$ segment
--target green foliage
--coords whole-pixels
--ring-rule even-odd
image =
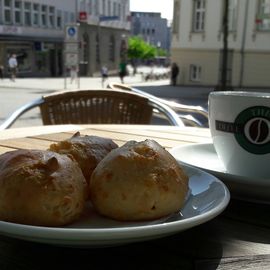
[[[167,56],[167,51],[161,48],[157,48],[157,54],[155,55],[160,56]]]
[[[133,36],[135,37],[130,37],[128,41],[128,58],[132,60],[135,59],[150,59],[155,57],[156,56],[164,56],[166,55],[166,51],[162,49],[158,48],[155,47],[145,42],[142,38],[138,36]]]

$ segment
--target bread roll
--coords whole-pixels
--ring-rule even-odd
[[[141,142],[137,142],[131,141],[122,146],[110,152],[97,166],[92,175],[90,183],[90,193],[92,202],[97,212],[105,216],[118,220],[128,221],[139,220],[150,220],[159,218],[170,214],[179,211],[184,203],[188,188],[188,178],[187,176],[171,154],[156,142],[152,140],[148,140]]]
[[[52,226],[61,226],[72,222],[80,216],[84,208],[87,190],[86,180],[76,162],[71,159],[67,156],[58,154],[50,151],[34,150],[15,150],[17,151],[7,152],[0,156],[0,219],[11,222],[35,225]]]
[[[87,182],[89,182],[93,171],[99,162],[113,149],[117,148],[119,146],[110,139],[96,136],[81,136],[79,132],[78,132],[69,139],[50,145],[50,150],[61,154],[65,154],[72,155],[79,165],[85,177]]]

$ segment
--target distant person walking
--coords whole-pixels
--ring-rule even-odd
[[[71,66],[70,71],[70,80],[71,78],[70,83],[72,84],[75,79],[76,84],[78,81],[78,67],[74,65],[75,66]]]
[[[17,59],[15,54],[12,54],[8,61],[8,65],[11,73],[11,80],[15,82],[15,80],[17,73],[18,64]]]
[[[102,88],[104,88],[104,84],[105,82],[108,78],[108,69],[105,65],[103,66],[102,66],[101,70],[102,84]]]
[[[127,74],[126,65],[126,63],[122,62],[119,64],[119,76],[121,80],[121,83],[124,83],[124,78]]]
[[[4,78],[4,67],[0,62],[0,77],[2,81]]]
[[[172,64],[171,73],[171,82],[173,86],[176,86],[177,79],[179,72],[179,68],[177,64],[175,63]]]

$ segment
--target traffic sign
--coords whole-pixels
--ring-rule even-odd
[[[69,43],[65,42],[65,52],[74,53],[78,53],[79,49],[79,45],[78,41],[77,43]]]
[[[78,53],[66,53],[65,56],[65,66],[69,67],[72,66],[77,66],[79,62],[79,57]]]
[[[73,24],[71,25],[66,25],[65,30],[65,42],[78,42],[78,37],[79,37],[78,33],[79,29],[79,25],[77,24]]]

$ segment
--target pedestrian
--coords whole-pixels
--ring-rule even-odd
[[[70,83],[72,84],[75,79],[76,83],[78,79],[78,69],[74,64],[72,67],[71,65],[70,72],[70,76],[71,80]]]
[[[16,56],[16,54],[12,54],[8,61],[8,64],[11,75],[11,80],[15,82],[15,80],[17,72],[18,64]]]
[[[0,77],[3,81],[4,77],[4,67],[0,62]]]
[[[102,84],[102,88],[104,88],[104,84],[105,82],[108,78],[108,69],[105,64],[104,66],[102,66],[101,70]]]
[[[127,74],[126,65],[126,63],[122,62],[119,64],[119,76],[121,80],[121,83],[124,83],[124,78]]]
[[[171,73],[171,82],[173,86],[176,86],[177,79],[179,72],[179,68],[177,64],[175,63],[172,64]]]

